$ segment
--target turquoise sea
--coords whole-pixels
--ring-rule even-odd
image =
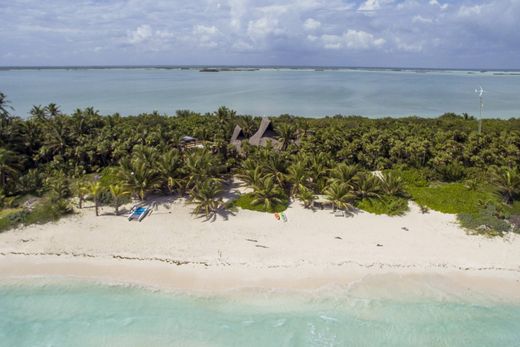
[[[199,72],[199,68],[108,68],[12,69],[0,68],[0,90],[6,94],[19,116],[26,116],[33,105],[45,105],[51,102],[61,105],[62,111],[69,113],[78,108],[92,106],[103,114],[119,113],[125,115],[156,111],[171,114],[180,109],[188,109],[199,112],[212,112],[222,105],[235,109],[239,114],[270,115],[289,114],[316,117],[338,114],[351,115],[362,115],[372,117],[417,115],[422,116],[437,116],[446,112],[468,113],[479,116],[479,99],[474,89],[481,86],[487,91],[484,95],[484,116],[488,118],[501,118],[520,117],[520,71],[469,71],[390,69],[367,69],[265,68],[249,71]]]
[[[520,346],[520,306],[492,303],[467,303],[445,300],[420,299],[410,300],[371,299],[342,295],[333,296],[295,295],[268,293],[258,294],[252,297],[244,296],[232,297],[192,296],[154,291],[132,287],[102,285],[73,282],[66,284],[38,284],[34,281],[0,285],[0,346],[7,346],[211,346],[451,346],[501,346]]]

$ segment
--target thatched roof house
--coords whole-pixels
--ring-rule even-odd
[[[230,142],[230,144],[234,145],[239,152],[240,152],[241,146],[242,141],[246,140],[246,137],[242,129],[239,125],[236,125],[233,132]]]
[[[271,122],[268,118],[262,118],[260,126],[258,130],[249,140],[249,144],[256,146],[265,146],[269,143],[271,143],[273,147],[278,149],[281,147],[281,143],[278,141],[276,132],[274,130],[273,126]]]

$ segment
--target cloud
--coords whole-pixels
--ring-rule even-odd
[[[153,35],[151,27],[148,25],[142,25],[133,31],[129,32],[128,42],[132,44],[138,44],[146,41],[150,39]]]
[[[384,46],[385,40],[382,38],[377,38],[373,35],[369,33],[363,31],[351,30],[350,29],[341,35],[327,35],[327,34],[320,36],[323,42],[324,48],[329,49],[340,49],[344,48],[358,50],[365,50],[371,48]]]
[[[513,67],[520,68],[520,31],[517,26],[520,15],[520,0],[232,0],[203,0],[190,2],[182,0],[57,0],[49,1],[27,0],[3,1],[0,13],[0,34],[2,38],[0,65],[139,64],[231,64],[252,62],[283,65],[297,63],[315,65],[325,64],[338,65],[389,65],[454,66],[467,67],[484,65],[498,68]]]
[[[366,0],[358,7],[358,11],[375,11],[380,9],[386,5],[391,3],[394,1],[392,0]]]
[[[312,18],[308,18],[304,23],[304,28],[309,31],[313,31],[321,27],[321,22],[318,21]]]

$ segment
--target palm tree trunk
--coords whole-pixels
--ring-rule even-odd
[[[98,209],[99,207],[97,199],[95,201],[95,212],[96,216],[99,216],[99,211]]]

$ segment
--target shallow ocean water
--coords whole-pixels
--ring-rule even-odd
[[[520,342],[520,306],[501,303],[477,303],[427,299],[408,300],[388,299],[372,299],[341,295],[330,296],[265,293],[242,296],[197,296],[161,292],[132,287],[83,283],[78,282],[45,284],[26,282],[0,285],[0,346],[7,346],[518,346]]]
[[[342,69],[318,71],[311,69],[263,69],[256,71],[235,71],[212,73],[204,73],[194,69],[128,68],[93,69],[70,69],[46,69],[0,70],[0,91],[5,93],[15,109],[15,114],[26,117],[33,105],[46,105],[53,102],[61,106],[62,111],[70,113],[75,109],[92,106],[103,114],[119,113],[125,115],[155,111],[171,114],[180,109],[188,109],[199,112],[211,112],[224,105],[234,109],[240,114],[267,115],[288,114],[317,117],[336,114],[368,116],[372,117],[417,115],[422,116],[437,116],[447,112],[467,113],[479,116],[479,99],[474,89],[481,85],[487,91],[484,95],[484,116],[490,118],[520,117],[520,73],[516,72],[424,70],[364,70]]]

